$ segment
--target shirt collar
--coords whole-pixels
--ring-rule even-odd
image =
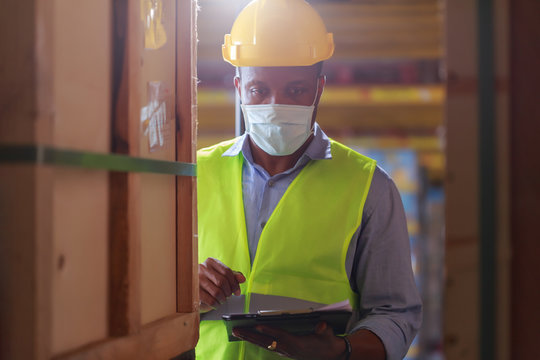
[[[314,123],[314,136],[312,140],[302,156],[301,159],[306,157],[312,160],[332,159],[331,150],[331,144],[329,139],[316,122]],[[236,142],[226,151],[221,155],[232,157],[236,156],[241,152],[246,160],[252,164],[253,164],[253,160],[250,148],[246,133],[238,138]]]

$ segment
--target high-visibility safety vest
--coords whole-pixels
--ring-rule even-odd
[[[331,140],[332,159],[310,161],[301,171],[289,186],[265,225],[260,237],[255,257],[251,265],[248,245],[243,202],[242,179],[242,168],[244,159],[241,153],[234,157],[221,156],[236,140],[231,140],[199,151],[197,160],[199,263],[210,257],[217,258],[230,268],[243,273],[247,280],[240,287],[245,299],[244,312],[254,311],[250,303],[252,294],[293,298],[324,304],[329,304],[351,299],[351,305],[355,303],[345,267],[345,260],[350,240],[361,223],[363,209],[375,167],[376,162],[336,142]],[[196,349],[196,359],[284,359],[274,353],[243,341],[229,342],[223,320],[202,320],[200,326],[200,339]]]

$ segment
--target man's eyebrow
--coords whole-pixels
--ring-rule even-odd
[[[292,86],[301,85],[308,86],[310,85],[310,81],[306,80],[295,80],[287,83],[287,86]]]
[[[267,86],[265,82],[258,80],[252,80],[248,82],[247,81],[246,86],[249,87],[254,85],[261,86]]]

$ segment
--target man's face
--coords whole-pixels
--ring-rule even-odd
[[[324,77],[318,75],[317,66],[303,66],[299,67],[244,67],[240,69],[240,77],[235,78],[235,85],[240,95],[242,103],[247,105],[270,104],[279,104],[311,106],[314,102],[317,107],[324,84]]]

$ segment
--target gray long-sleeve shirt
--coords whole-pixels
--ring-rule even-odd
[[[346,267],[352,289],[360,294],[358,308],[350,333],[362,329],[368,329],[377,335],[384,344],[388,359],[403,359],[421,323],[421,301],[415,283],[411,267],[410,251],[406,220],[399,192],[390,178],[384,171],[377,167],[375,171],[365,204],[361,224],[351,240],[346,259]],[[254,163],[246,135],[240,138],[223,156],[237,156],[241,151],[245,159],[243,169],[242,185],[248,240],[251,258],[254,258],[262,229],[289,185],[309,161],[328,161],[332,158],[329,140],[322,130],[315,124],[314,138],[294,167],[282,173],[271,176],[260,166]]]

